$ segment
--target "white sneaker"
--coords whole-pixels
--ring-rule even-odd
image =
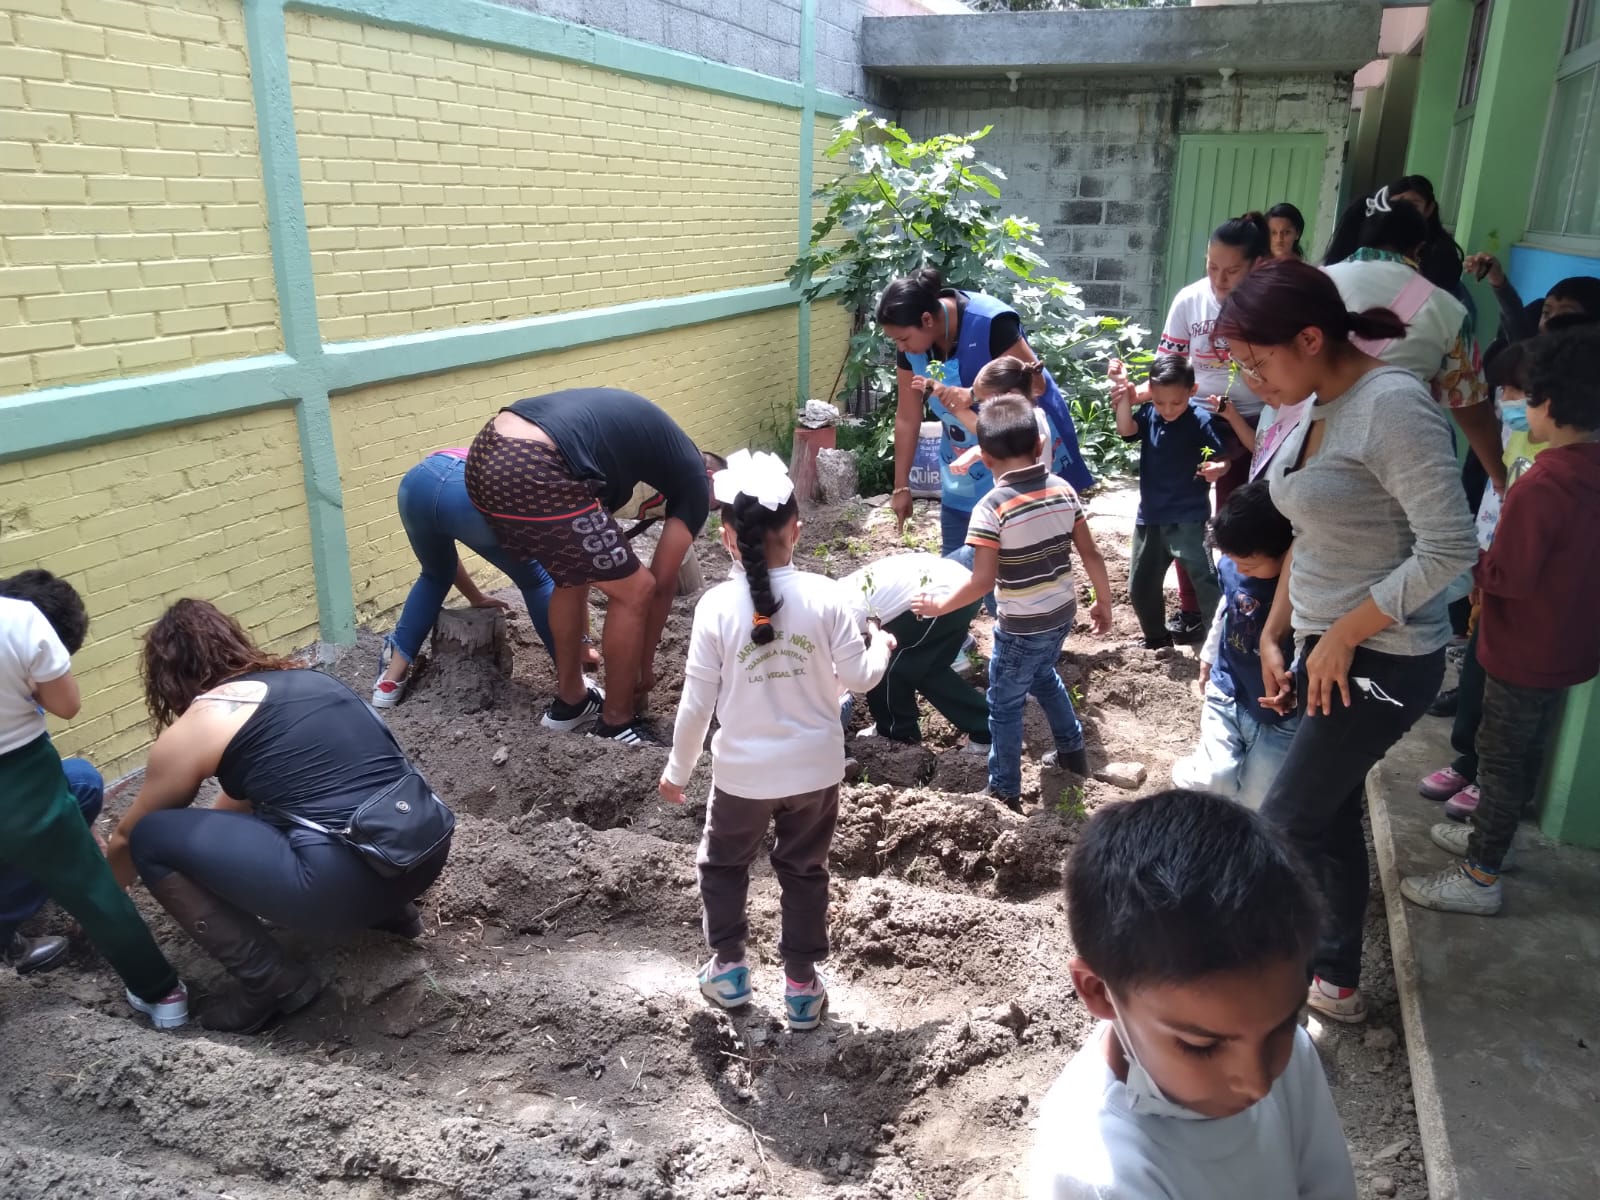
[[[959,752],[966,755],[987,757],[991,749],[991,743],[975,741],[970,738],[962,745]]]
[[[395,707],[402,699],[406,689],[406,680],[389,680],[384,678],[391,665],[394,651],[392,643],[386,640],[380,655],[377,676],[372,695],[372,707],[382,709]]]
[[[786,979],[784,1000],[786,1021],[789,1029],[799,1031],[814,1029],[820,1024],[828,1006],[828,993],[819,973],[809,984],[799,985]]]
[[[1468,876],[1464,864],[1452,864],[1431,875],[1406,877],[1402,880],[1400,889],[1404,898],[1422,907],[1437,911],[1487,916],[1498,913],[1503,903],[1503,890],[1498,878],[1491,884],[1483,885]]]
[[[1468,857],[1468,848],[1473,830],[1471,826],[1452,822],[1440,822],[1430,828],[1430,840],[1437,846],[1458,857],[1464,858]],[[1500,873],[1506,873],[1514,869],[1517,854],[1513,845],[1507,849],[1500,866]]]
[[[188,994],[184,984],[180,982],[173,990],[156,1002],[145,1002],[129,990],[125,990],[125,997],[131,1007],[149,1017],[154,1028],[161,1029],[179,1028],[188,1022]]]
[[[698,972],[697,979],[702,995],[722,1007],[730,1009],[741,1007],[749,1003],[753,994],[750,984],[750,967],[745,957],[733,963],[721,963],[714,955]]]
[[[1341,988],[1326,983],[1319,977],[1314,977],[1308,990],[1306,1005],[1322,1016],[1346,1024],[1360,1023],[1366,1019],[1368,1012],[1364,999],[1357,988]]]

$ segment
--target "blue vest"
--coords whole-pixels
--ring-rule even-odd
[[[944,362],[939,383],[970,388],[980,371],[991,361],[990,332],[993,319],[1005,315],[1015,315],[1014,310],[997,299],[981,293],[963,292],[968,304],[962,314],[955,360]],[[976,436],[936,399],[930,396],[928,403],[942,427],[940,451],[941,505],[968,512],[993,486],[993,476],[983,464],[975,463],[965,476],[953,474],[948,468],[957,457],[976,445]],[[1070,414],[1057,386],[1046,370],[1046,390],[1038,401],[1051,427],[1051,469],[1079,491],[1092,486],[1094,480],[1083,464]],[[906,355],[914,374],[930,377],[928,353]]]

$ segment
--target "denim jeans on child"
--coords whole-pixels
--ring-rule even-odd
[[[1017,797],[1021,790],[1021,759],[1023,740],[1023,713],[1028,695],[1038,698],[1053,734],[1057,752],[1063,755],[1084,748],[1083,729],[1056,667],[1063,644],[1072,627],[1071,617],[1064,626],[1046,633],[1018,635],[994,627],[988,693],[991,746],[988,762],[989,789],[999,797]]]
[[[409,470],[401,481],[397,498],[400,517],[414,553],[422,569],[407,598],[389,642],[409,662],[415,658],[454,582],[459,560],[455,543],[463,543],[509,577],[522,593],[534,628],[547,649],[553,644],[547,614],[553,582],[538,562],[522,562],[503,550],[482,514],[470,503],[465,486],[465,461],[449,455],[433,454]]]
[[[1199,741],[1194,751],[1174,765],[1172,775],[1174,786],[1223,795],[1253,810],[1259,810],[1286,757],[1299,722],[1297,717],[1278,723],[1259,721],[1233,698],[1208,681],[1201,712]]]
[[[46,890],[20,867],[0,867],[0,945],[8,944],[21,923],[36,914],[48,899]],[[92,829],[102,810],[104,790],[102,775],[87,761],[81,758],[66,758],[61,764],[69,792],[83,815],[86,825]]]

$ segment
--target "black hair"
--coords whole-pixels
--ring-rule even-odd
[[[1543,321],[1543,333],[1548,334],[1600,323],[1600,314],[1592,315],[1586,312],[1568,312],[1554,315]]]
[[[1254,967],[1285,960],[1308,964],[1324,921],[1319,892],[1303,862],[1279,832],[1255,812],[1212,793],[1172,790],[1099,808],[1084,827],[1065,867],[1064,887],[1069,934],[1076,951],[1112,990],[1125,992],[1139,986],[1191,981],[1208,974]]]
[[[1270,251],[1270,233],[1266,217],[1257,210],[1223,222],[1211,234],[1210,241],[1239,249],[1246,261],[1255,261],[1268,255]]]
[[[31,603],[40,611],[70,654],[76,654],[84,643],[89,625],[89,617],[81,597],[70,583],[46,570],[36,568],[25,570],[9,578],[0,579],[0,595]]]
[[[1431,237],[1430,222],[1410,203],[1392,200],[1386,187],[1368,196],[1357,197],[1341,214],[1323,261],[1325,266],[1345,261],[1361,248],[1385,250],[1418,259],[1420,273],[1423,255]]]
[[[944,286],[942,275],[935,267],[925,266],[911,274],[894,279],[882,292],[874,314],[879,325],[902,327],[920,325],[922,316],[936,314],[940,311],[940,294]]]
[[[1485,354],[1484,369],[1487,382],[1494,387],[1511,387],[1526,393],[1529,385],[1529,368],[1531,364],[1531,351],[1543,338],[1539,337],[1521,341],[1502,344],[1491,354]]]
[[[1210,524],[1213,543],[1218,550],[1226,554],[1242,557],[1256,555],[1279,558],[1286,554],[1293,539],[1292,523],[1274,506],[1266,479],[1259,479],[1236,488],[1220,505]]]
[[[1191,361],[1184,355],[1167,353],[1159,355],[1153,361],[1148,378],[1149,385],[1180,386],[1193,389],[1196,379],[1195,372]]]
[[[990,399],[984,403],[978,414],[977,435],[981,450],[992,458],[1002,460],[1034,457],[1038,448],[1040,436],[1032,402],[1028,398],[1012,393]]]
[[[1532,345],[1529,369],[1528,404],[1540,407],[1548,404],[1548,416],[1556,425],[1592,433],[1600,429],[1600,325],[1590,324],[1541,337]]]
[[[1387,185],[1384,189],[1391,198],[1408,193],[1420,196],[1435,210],[1424,218],[1427,226],[1427,235],[1418,259],[1420,273],[1437,287],[1453,294],[1460,289],[1465,257],[1464,251],[1443,225],[1434,188],[1428,177],[1408,174]]]
[[[1578,304],[1586,315],[1592,319],[1600,319],[1600,279],[1593,276],[1575,276],[1562,279],[1550,288],[1546,298],[1569,301]]]
[[[750,637],[756,645],[765,645],[774,639],[776,632],[770,621],[782,604],[773,594],[766,557],[766,536],[783,528],[798,515],[798,496],[793,494],[776,509],[767,509],[755,498],[741,492],[731,504],[725,503],[720,507],[721,521],[734,533],[756,613]]]
[[[727,461],[725,457],[711,452],[702,450],[701,455],[706,464],[709,471],[714,471],[726,469]]]
[[[1295,230],[1295,240],[1293,244],[1293,253],[1300,258],[1305,256],[1300,240],[1304,233],[1306,226],[1305,218],[1296,205],[1286,202],[1282,202],[1271,207],[1266,213],[1269,223],[1270,234],[1270,220],[1276,218],[1288,221]]]

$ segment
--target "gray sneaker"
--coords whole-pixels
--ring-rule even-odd
[[[1498,878],[1493,884],[1481,885],[1468,876],[1462,864],[1452,864],[1431,875],[1406,877],[1401,883],[1401,892],[1404,898],[1422,907],[1437,911],[1462,913],[1472,915],[1493,915],[1499,912],[1503,902],[1503,890]]]
[[[1472,826],[1448,822],[1439,822],[1430,827],[1430,839],[1435,845],[1460,858],[1466,858],[1472,832]],[[1507,873],[1514,869],[1516,861],[1515,845],[1509,847],[1501,862],[1500,873]]]

